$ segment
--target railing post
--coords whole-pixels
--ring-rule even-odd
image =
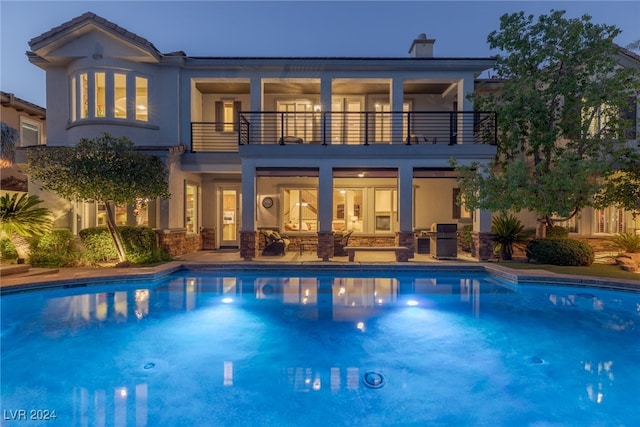
[[[326,136],[326,131],[327,127],[326,120],[326,115],[330,113],[323,111],[321,113],[321,123],[322,141],[322,145],[326,146],[327,145]]]
[[[193,152],[194,152],[194,147],[193,145],[194,141],[193,134],[194,136],[193,130],[193,126],[194,126],[193,122],[191,122],[190,131],[190,151]]]
[[[369,145],[368,139],[369,131],[369,124],[368,126],[369,118],[369,113],[367,112],[363,113],[365,114],[365,138],[364,145],[367,146]]]
[[[285,145],[284,138],[284,114],[285,114],[284,112],[280,114],[281,128],[281,134],[279,144],[281,145]]]
[[[411,112],[407,112],[407,129],[406,145],[411,145],[411,131],[410,133],[412,116]]]
[[[450,133],[449,140],[449,144],[447,145],[454,145],[456,144],[455,125],[455,120],[457,120],[457,116],[456,112],[451,112],[450,115],[450,120],[449,133]]]

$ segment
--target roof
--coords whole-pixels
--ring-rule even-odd
[[[0,104],[5,107],[13,108],[17,111],[24,111],[30,115],[35,116],[39,118],[44,120],[46,117],[46,109],[33,103],[27,101],[17,97],[12,93],[0,91]]]
[[[62,24],[30,40],[29,45],[33,51],[54,40],[66,33],[88,24],[92,24],[129,41],[147,50],[158,57],[163,56],[150,41],[115,24],[91,12],[87,12]]]

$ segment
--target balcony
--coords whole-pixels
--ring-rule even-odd
[[[431,145],[484,144],[497,145],[497,118],[495,112],[473,111],[425,111],[421,112],[307,112],[296,113],[288,112],[242,112],[239,116],[239,123],[199,122],[191,122],[191,152],[238,152],[238,145],[278,145],[301,144],[334,145],[369,145],[378,144]]]

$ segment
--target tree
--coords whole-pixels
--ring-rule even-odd
[[[496,58],[496,72],[504,83],[500,93],[474,97],[475,108],[497,111],[499,132],[497,156],[485,169],[478,164],[458,168],[461,191],[469,207],[503,211],[530,210],[538,215],[537,237],[544,237],[545,225],[553,225],[553,218],[569,219],[585,207],[594,205],[594,196],[601,191],[616,172],[616,159],[623,157],[638,160],[637,151],[631,150],[623,144],[626,121],[620,113],[628,107],[630,96],[637,94],[640,78],[636,69],[619,67],[616,56],[620,49],[612,42],[620,31],[614,26],[592,24],[588,15],[572,19],[564,18],[564,11],[553,11],[548,15],[541,15],[536,22],[532,15],[527,16],[522,12],[503,15],[500,20],[500,30],[491,32],[488,37],[489,46],[500,51]]]
[[[133,143],[125,137],[116,138],[105,132],[101,137],[90,139],[82,138],[75,147],[39,147],[29,151],[27,157],[28,164],[27,170],[32,179],[40,183],[42,189],[52,191],[65,198],[78,201],[101,203],[105,205],[107,216],[107,226],[113,239],[120,262],[127,260],[125,248],[116,224],[114,205],[132,204],[138,199],[168,198],[167,168],[159,157],[148,155],[136,150]]]
[[[1,121],[0,126],[0,168],[10,167],[14,164],[15,156],[15,148],[19,141],[20,137],[18,131],[6,123]]]
[[[46,208],[38,207],[42,201],[36,196],[24,193],[20,195],[17,192],[12,195],[7,193],[0,198],[0,230],[8,236],[15,248],[19,258],[23,259],[27,258],[30,246],[26,238],[34,236],[40,236],[49,231],[51,224],[50,212]]]

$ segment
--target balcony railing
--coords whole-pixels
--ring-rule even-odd
[[[237,151],[237,145],[270,144],[317,144],[326,145],[339,144],[362,145],[385,144],[443,144],[447,145],[466,144],[488,144],[495,145],[497,141],[497,118],[495,112],[473,111],[427,111],[423,112],[306,112],[299,113],[283,112],[244,112],[240,115],[238,124],[207,122],[192,122],[192,151]]]

